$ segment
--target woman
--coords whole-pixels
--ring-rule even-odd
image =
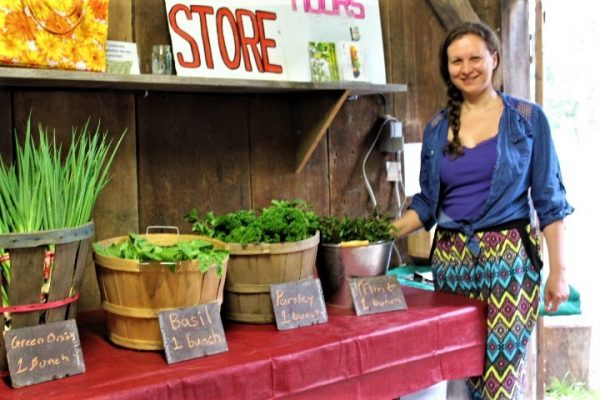
[[[424,132],[420,176],[421,192],[414,197],[409,210],[394,223],[402,237],[422,227],[428,230],[437,223],[431,257],[436,289],[483,300],[488,304],[488,331],[486,357],[483,376],[469,379],[468,386],[473,399],[513,399],[522,397],[526,346],[538,314],[541,264],[539,240],[532,222],[534,209],[548,246],[550,270],[545,287],[545,305],[552,312],[569,297],[569,289],[565,279],[564,228],[563,219],[574,210],[566,201],[560,170],[546,117],[539,106],[497,91],[493,88],[493,77],[500,60],[498,39],[490,28],[480,23],[465,23],[450,31],[440,49],[440,73],[447,86],[447,106],[430,121]]]

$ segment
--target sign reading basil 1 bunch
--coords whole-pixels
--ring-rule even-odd
[[[263,0],[258,2],[245,0],[166,0],[165,2],[177,75],[182,76],[295,81],[312,81],[315,77],[311,73],[311,61],[309,55],[309,46],[314,48],[316,44],[336,44],[339,49],[348,49],[348,54],[338,54],[339,66],[346,65],[343,59],[348,59],[354,74],[348,74],[354,79],[380,84],[386,84],[383,44],[378,0]],[[328,80],[337,80],[337,71]],[[340,77],[348,76],[341,69]],[[368,72],[360,75],[360,69]],[[332,60],[324,60],[325,65]]]
[[[157,314],[167,360],[169,364],[227,351],[228,348],[220,315],[220,306],[215,302],[190,307],[163,311]]]

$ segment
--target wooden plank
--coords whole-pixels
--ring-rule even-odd
[[[13,158],[13,142],[12,121],[11,93],[8,89],[0,88],[0,158],[5,165],[9,165],[12,164]]]
[[[133,42],[132,15],[132,0],[110,0],[109,5],[109,11],[108,40],[125,41]]]
[[[12,249],[10,252],[11,270],[11,279],[9,291],[10,305],[18,305],[39,304],[40,300],[46,245],[35,248]],[[13,312],[11,316],[11,327],[15,328],[38,325],[39,319],[40,311],[32,311],[34,312],[15,313]]]
[[[52,270],[52,278],[48,295],[48,302],[63,300],[69,297],[70,293],[70,289],[73,282],[73,275],[75,268],[75,263],[78,247],[79,249],[79,240],[65,244],[57,245],[54,257],[54,264]],[[68,305],[62,307],[51,309],[46,311],[46,323],[53,322],[64,321],[67,314]]]
[[[503,90],[512,95],[528,99],[531,95],[530,90],[530,49],[529,28],[528,24],[529,16],[528,1],[524,0],[501,0],[502,20],[502,47],[503,61],[501,64],[503,80]]]
[[[73,277],[73,288],[79,288],[80,293],[85,301],[80,300],[70,304],[68,311],[68,319],[76,318],[77,309],[95,309],[99,308],[100,304],[99,294],[95,268],[87,268],[87,265],[91,262],[90,257],[92,250],[91,251],[92,238],[88,238],[80,242],[75,263],[75,271]]]
[[[449,30],[460,23],[466,21],[479,21],[479,18],[473,9],[469,1],[470,0],[427,0],[433,9],[445,28]]]
[[[328,141],[329,145],[329,162],[330,208],[329,213],[333,215],[364,216],[374,209],[369,197],[362,172],[362,164],[368,150],[377,136],[377,131],[380,125],[379,116],[381,112],[379,99],[375,96],[360,98],[354,101],[346,102],[329,129]],[[376,195],[377,200],[383,211],[388,211],[392,206],[391,185],[386,180],[385,155],[374,149],[367,160],[366,169],[370,183]]]
[[[292,105],[292,119],[294,130],[298,136],[296,160],[296,165],[295,169],[296,173],[300,172],[307,162],[323,137],[334,118],[349,95],[348,90],[335,94],[315,93],[308,95],[296,97]]]
[[[43,236],[36,232],[37,233],[13,233],[5,234],[0,236],[0,248],[15,248],[34,247],[42,245],[67,243],[80,240],[92,236],[94,233],[94,224],[90,222],[79,227],[67,230],[63,229],[51,230],[44,231]]]
[[[182,231],[188,231],[192,228],[184,219],[184,214],[196,207],[201,213],[212,210],[216,213],[224,213],[251,206],[248,130],[248,105],[246,96],[195,95],[151,95],[137,98],[139,147],[139,191],[140,227],[143,231],[149,225],[178,225]]]
[[[292,128],[290,100],[284,96],[263,95],[251,99],[250,104],[249,122],[250,134],[250,163],[252,195],[252,204],[253,208],[267,207],[272,199],[303,199],[312,204],[317,212],[327,212],[329,205],[329,189],[327,178],[327,149],[326,140],[318,143],[310,159],[302,170],[295,174],[296,134]]]
[[[8,370],[7,369],[6,350],[5,342],[4,340],[0,340],[0,371]],[[0,328],[3,333],[5,331],[6,319],[5,321],[4,313],[0,313]],[[0,273],[0,285],[4,286],[5,285],[3,273]]]
[[[170,39],[165,4],[164,0],[145,0],[143,1],[134,1],[134,14],[133,18],[134,26],[134,36],[137,43],[140,62],[140,71],[143,75],[151,73],[151,57],[153,45],[166,44],[170,44]]]

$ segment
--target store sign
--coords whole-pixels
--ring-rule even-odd
[[[407,307],[400,284],[394,276],[381,275],[379,276],[360,278],[353,278],[349,280],[349,283],[354,305],[355,311],[358,316],[398,310],[406,310]]]
[[[327,322],[328,318],[321,285],[320,280],[312,278],[286,283],[271,285],[270,291],[272,304],[278,330],[287,330]]]
[[[17,328],[4,332],[7,358],[12,387],[17,388],[62,378],[85,372],[85,368],[77,327],[74,319],[65,321],[22,328]]]
[[[220,315],[220,307],[215,301],[207,304],[203,304],[192,307],[163,311],[157,314],[167,360],[169,364],[227,351],[228,347]]]
[[[177,76],[297,81],[311,81],[311,64],[309,58],[309,43],[356,43],[362,49],[368,49],[368,54],[364,55],[362,63],[368,66],[368,81],[380,84],[386,84],[383,44],[378,0],[263,0],[259,1],[237,0],[166,0],[165,3]]]

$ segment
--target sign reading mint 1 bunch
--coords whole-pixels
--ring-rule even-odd
[[[177,75],[182,76],[290,81],[339,80],[346,76],[358,80],[379,84],[386,84],[383,44],[378,0],[165,0],[166,9]],[[314,48],[316,44],[327,44],[338,48],[337,59],[315,62],[313,51],[309,57],[309,47]],[[315,67],[325,66],[325,74],[315,75]],[[354,74],[344,72],[343,65],[348,66]],[[340,71],[326,71],[338,64]],[[339,49],[352,49],[341,54]],[[322,75],[325,79],[314,79]]]

